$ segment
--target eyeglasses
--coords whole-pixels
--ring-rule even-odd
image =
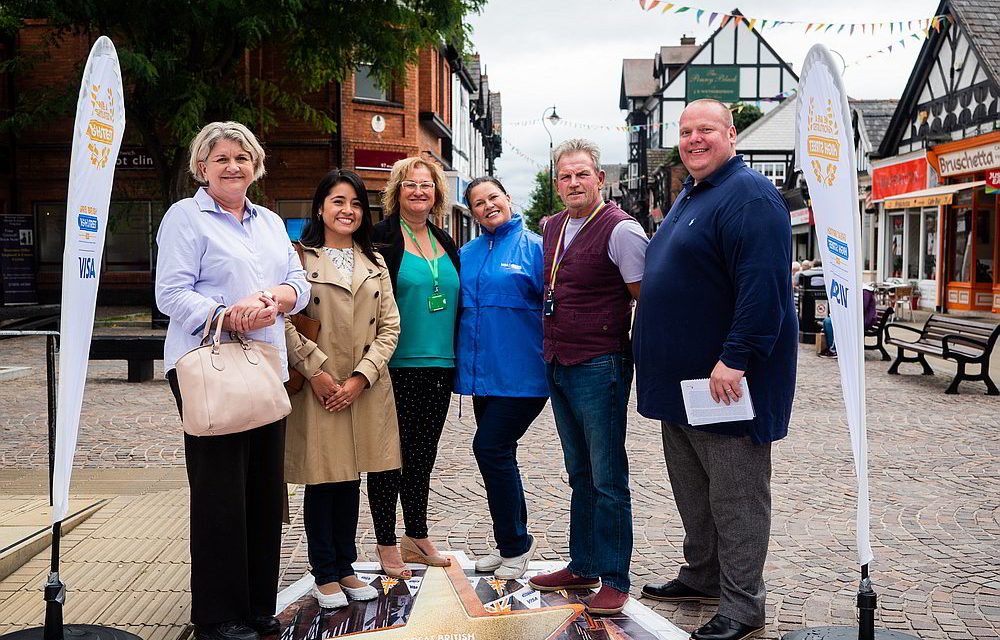
[[[409,180],[405,180],[400,183],[403,189],[427,191],[435,189],[435,183],[430,181],[424,182],[417,182]]]

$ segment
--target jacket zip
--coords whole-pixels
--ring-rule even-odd
[[[490,258],[496,237],[490,239],[486,256],[481,264],[477,274],[476,285],[477,304],[476,313],[476,323],[474,345],[473,374],[473,386],[472,384],[473,395],[477,392],[478,376],[478,344],[480,332],[481,313],[481,309],[478,305],[478,301],[481,288],[481,276],[487,262]]]

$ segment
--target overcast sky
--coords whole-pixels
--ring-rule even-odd
[[[643,11],[636,0],[491,0],[480,15],[472,16],[473,49],[480,53],[492,90],[502,93],[503,139],[534,160],[529,161],[505,145],[496,171],[513,197],[517,210],[526,203],[538,165],[547,166],[549,140],[540,122],[544,109],[555,104],[561,118],[577,122],[606,125],[623,125],[625,113],[618,109],[622,58],[652,58],[662,45],[679,45],[681,35],[694,36],[699,46],[714,32],[719,20],[711,28],[706,25],[709,12],[729,13],[735,6],[746,16],[770,20],[796,20],[820,23],[902,21],[932,18],[939,2],[927,0],[832,0],[818,4],[787,0],[745,0],[739,4],[713,0],[674,3],[693,7],[689,12],[662,14],[659,7],[650,12]],[[850,97],[859,99],[900,98],[922,43],[909,37],[910,31],[848,36],[830,32],[805,34],[805,24],[766,27],[761,35],[798,75],[808,48],[819,41],[842,55],[848,65],[844,78]],[[627,151],[625,133],[612,130],[586,130],[561,124],[550,128],[555,144],[570,137],[589,137],[601,145],[603,163],[624,163]],[[906,36],[906,47],[859,62],[863,58]],[[695,9],[705,9],[700,25],[696,20]],[[535,120],[530,126],[513,126],[524,120]]]

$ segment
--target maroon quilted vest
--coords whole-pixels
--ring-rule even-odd
[[[546,363],[555,360],[564,365],[574,365],[601,355],[631,350],[629,335],[632,299],[618,268],[608,257],[608,244],[611,233],[618,223],[631,218],[613,202],[608,202],[595,217],[576,236],[562,259],[556,279],[554,315],[545,317],[543,348]],[[546,221],[543,234],[545,291],[548,292],[555,247],[567,213],[563,211]]]

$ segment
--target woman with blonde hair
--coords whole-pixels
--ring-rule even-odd
[[[373,239],[386,261],[400,316],[399,343],[388,365],[397,409],[402,458],[402,469],[368,474],[368,494],[376,536],[378,557],[384,572],[393,577],[410,578],[405,561],[437,566],[449,566],[450,560],[440,555],[428,536],[427,512],[430,478],[452,393],[455,361],[454,345],[459,297],[459,260],[456,246],[447,233],[435,225],[431,218],[440,217],[448,204],[445,175],[438,165],[416,156],[395,162],[383,193],[383,204],[388,217],[374,227]],[[396,499],[401,501],[406,532],[397,548],[396,527]]]
[[[277,347],[285,370],[284,315],[299,311],[307,302],[311,289],[279,215],[247,199],[249,185],[264,175],[264,150],[251,132],[238,122],[214,122],[204,127],[191,143],[189,169],[200,187],[193,196],[176,202],[166,213],[159,227],[155,293],[157,307],[170,318],[164,346],[164,369],[179,412],[183,404],[175,367],[177,359],[200,344],[204,323],[224,312],[223,328]],[[280,631],[275,612],[284,493],[283,462],[285,419],[238,433],[214,436],[184,435],[185,461],[190,488],[191,618],[197,640],[254,640]]]

